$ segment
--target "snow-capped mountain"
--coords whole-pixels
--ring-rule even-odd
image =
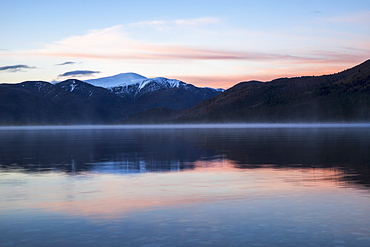
[[[141,75],[134,73],[123,73],[112,76],[106,77],[96,79],[86,80],[86,82],[95,86],[98,86],[106,88],[110,88],[123,85],[129,85],[139,83],[149,78],[147,78]]]
[[[223,89],[201,88],[195,86],[175,79],[170,79],[162,77],[151,78],[147,78],[141,75],[134,73],[123,73],[113,76],[90,80],[86,80],[86,82],[92,85],[106,88],[107,89],[116,95],[127,101],[132,101],[136,112],[137,111],[151,108],[162,107],[179,110],[191,107],[203,100],[210,98],[219,94],[224,91]]]
[[[203,91],[201,90],[214,91],[218,93],[225,91],[223,89],[199,88],[176,79],[169,79],[162,77],[151,78],[147,78],[141,75],[134,73],[121,73],[113,76],[96,79],[86,80],[86,82],[95,86],[105,87],[113,92],[118,95],[123,97],[126,96],[137,97],[141,95],[154,92],[160,90],[164,90],[174,88],[182,89],[187,90]]]
[[[0,123],[27,123],[31,124],[60,123],[117,123],[140,111],[155,108],[165,108],[174,111],[189,108],[208,98],[218,95],[221,91],[208,88],[201,88],[173,79],[161,78],[149,78],[133,73],[126,73],[110,77],[91,80],[85,82],[75,79],[69,79],[65,81],[51,83],[39,81],[30,81],[17,84],[0,84]]]

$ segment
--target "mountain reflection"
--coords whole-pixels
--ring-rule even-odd
[[[118,173],[123,174],[153,172],[171,172],[185,170],[196,169],[200,161],[211,160],[218,164],[223,161],[233,164],[234,168],[241,169],[251,169],[271,167],[275,169],[303,169],[326,168],[338,171],[336,179],[370,186],[370,130],[365,128],[329,129],[270,129],[167,129],[137,130],[133,129],[107,130],[22,130],[0,131],[0,172],[11,172],[34,173],[55,171],[70,174],[75,174],[92,172],[105,173]]]

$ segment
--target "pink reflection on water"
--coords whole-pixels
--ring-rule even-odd
[[[220,202],[225,203],[237,203],[241,201],[255,200],[272,197],[302,197],[315,194],[318,198],[331,194],[341,194],[343,182],[340,182],[341,172],[335,169],[318,168],[314,169],[302,168],[277,169],[267,165],[263,168],[253,169],[237,169],[232,161],[224,159],[209,161],[198,161],[193,164],[196,169],[173,173],[149,173],[129,175],[101,174],[89,174],[82,176],[68,176],[51,174],[40,176],[22,175],[27,187],[22,188],[23,196],[18,204],[25,208],[32,208],[44,211],[56,212],[73,217],[78,216],[93,219],[112,219],[126,216],[131,213],[159,209],[194,206],[204,203]],[[12,207],[11,203],[2,205],[6,207]]]

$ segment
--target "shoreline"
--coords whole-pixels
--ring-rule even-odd
[[[0,126],[0,131],[9,130],[93,130],[116,129],[251,129],[278,128],[282,129],[289,128],[370,128],[370,123],[213,123],[197,124],[138,124],[116,125],[30,125],[8,126]]]

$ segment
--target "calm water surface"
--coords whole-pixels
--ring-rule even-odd
[[[146,128],[124,127],[56,128],[0,128],[0,246],[132,246],[149,247],[174,246],[370,246],[370,126],[300,126],[270,126],[256,126],[221,126],[190,128],[182,127],[172,128],[164,127]]]

